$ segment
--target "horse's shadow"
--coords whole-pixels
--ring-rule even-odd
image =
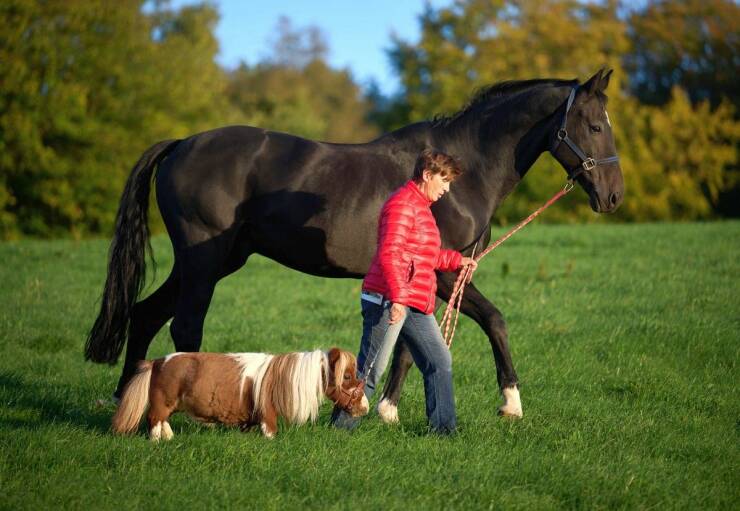
[[[65,385],[65,391],[61,393],[50,391],[50,385],[30,381],[17,374],[8,372],[0,372],[0,398],[5,403],[6,412],[0,415],[0,424],[7,428],[28,430],[37,428],[41,425],[57,425],[64,424],[99,433],[106,433],[110,431],[110,420],[113,413],[113,407],[96,407],[92,400],[88,403],[83,402],[81,396],[89,395],[89,389]],[[30,418],[22,418],[26,414]]]

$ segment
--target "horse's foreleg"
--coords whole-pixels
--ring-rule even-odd
[[[401,391],[409,370],[413,363],[412,356],[404,339],[403,333],[401,333],[395,346],[390,371],[380,399],[377,406],[377,410],[381,418],[386,423],[391,424],[399,422],[397,407],[400,399]]]
[[[518,387],[518,379],[509,350],[507,328],[502,314],[490,301],[485,298],[472,283],[465,287],[460,311],[478,323],[489,338],[495,362],[498,385],[503,395],[505,403],[499,409],[499,415],[518,417],[522,417],[522,409]],[[441,299],[447,300],[452,292],[456,275],[448,273],[440,275],[438,279],[438,293]]]
[[[129,329],[124,366],[114,396],[119,399],[127,383],[135,373],[138,361],[145,359],[150,344],[153,338],[165,323],[174,315],[179,283],[179,273],[177,267],[173,267],[169,276],[159,288],[147,298],[135,304],[132,312]]]

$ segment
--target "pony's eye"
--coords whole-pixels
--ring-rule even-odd
[[[349,374],[345,374],[344,376],[344,380],[348,380],[350,379],[350,375]]]
[[[590,125],[590,130],[595,133],[597,133],[601,132],[601,127],[597,125]]]

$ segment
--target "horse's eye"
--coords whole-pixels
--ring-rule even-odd
[[[350,379],[350,375],[349,374],[345,374],[344,376],[344,380],[348,380]]]
[[[601,132],[601,127],[597,125],[590,125],[590,130],[595,133],[597,133]]]

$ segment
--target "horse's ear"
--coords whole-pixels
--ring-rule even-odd
[[[589,95],[595,94],[596,90],[601,90],[600,87],[603,73],[604,69],[602,68],[587,81],[583,86]]]
[[[598,89],[603,92],[608,86],[610,77],[613,71],[613,69],[609,69],[602,77]]]

